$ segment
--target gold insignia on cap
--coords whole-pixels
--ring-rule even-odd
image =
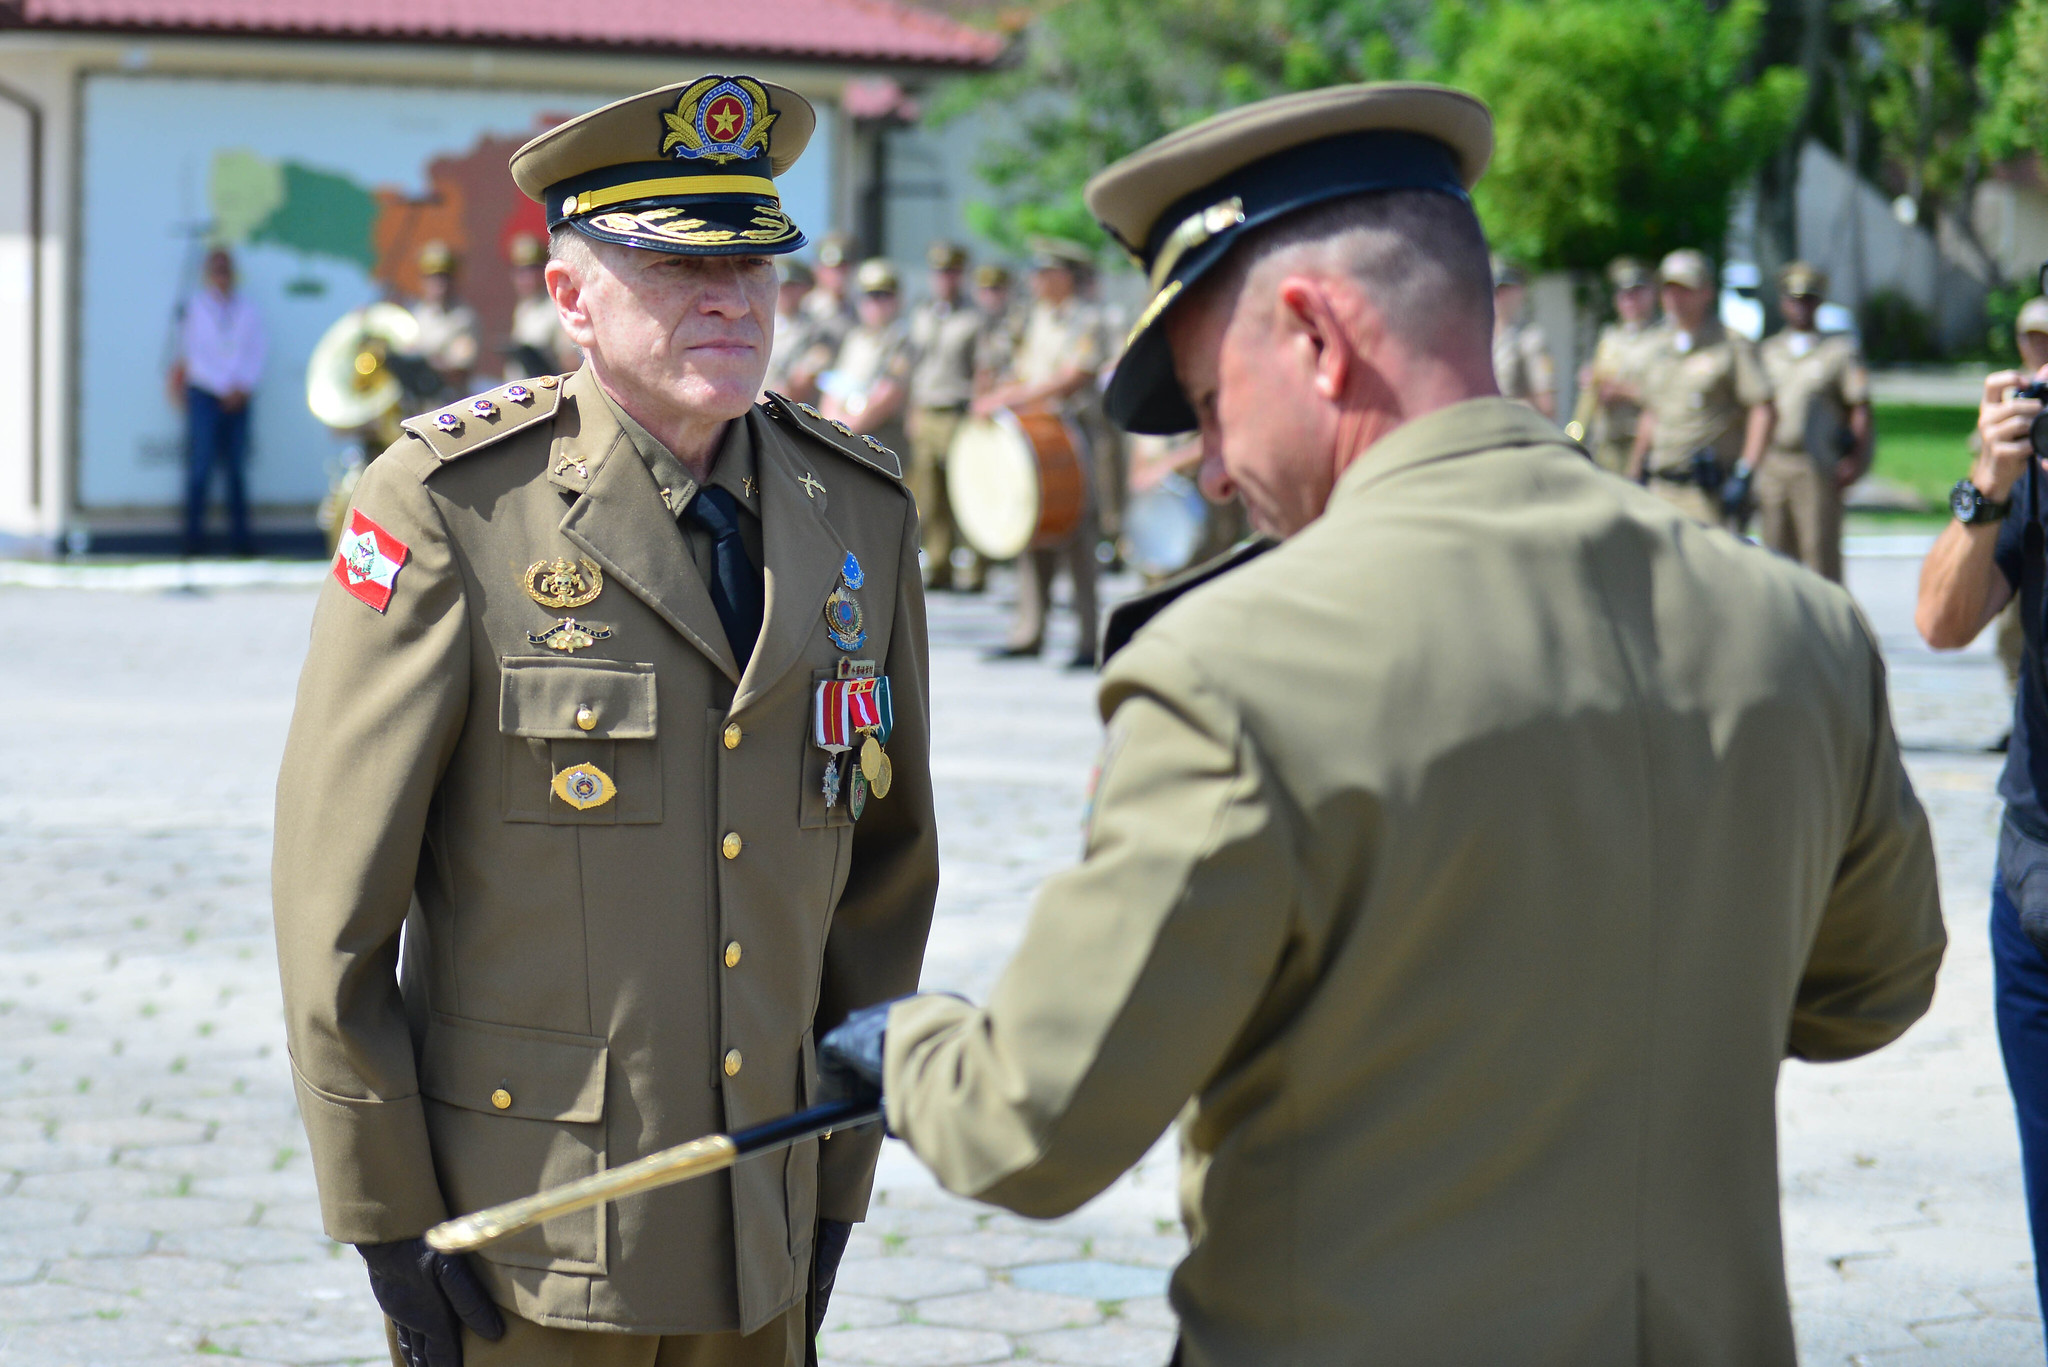
[[[660,154],[689,160],[704,159],[720,164],[749,158],[767,149],[770,129],[779,116],[770,109],[768,95],[760,84],[746,77],[706,76],[691,84],[680,94],[674,111],[662,115],[667,131],[660,144]]]
[[[556,774],[550,786],[553,793],[570,806],[580,811],[604,805],[616,796],[616,785],[609,775],[596,765],[588,763],[579,763],[565,768]]]
[[[522,585],[529,597],[544,607],[556,609],[579,608],[593,601],[603,589],[603,575],[599,566],[586,558],[572,562],[565,558],[538,560],[528,567],[522,579]]]
[[[1232,196],[1189,216],[1178,224],[1162,245],[1150,271],[1150,284],[1155,290],[1159,289],[1183,256],[1225,231],[1243,223],[1246,217],[1242,197]]]

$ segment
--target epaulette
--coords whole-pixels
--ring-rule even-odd
[[[799,403],[773,392],[767,392],[760,404],[771,418],[804,431],[846,456],[899,482],[903,479],[903,465],[897,454],[871,436],[855,433],[843,424],[824,417],[820,411],[808,403]]]
[[[1118,604],[1108,612],[1102,645],[1101,660],[1103,665],[1134,638],[1139,630],[1181,597],[1250,562],[1280,544],[1275,539],[1261,535],[1249,538],[1216,557],[1186,570]]]
[[[551,375],[506,384],[462,400],[443,409],[408,418],[401,425],[406,432],[426,444],[443,464],[474,452],[552,416],[560,401],[562,378]]]

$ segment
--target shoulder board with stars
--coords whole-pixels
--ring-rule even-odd
[[[504,385],[464,399],[445,408],[406,419],[401,425],[407,433],[425,443],[442,463],[448,462],[493,444],[552,415],[560,400],[562,377],[548,375]]]
[[[903,464],[897,454],[869,435],[854,433],[843,424],[826,418],[812,405],[793,401],[771,391],[761,401],[762,408],[774,420],[805,431],[846,456],[899,482],[903,479]]]

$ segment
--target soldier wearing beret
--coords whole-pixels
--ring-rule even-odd
[[[926,639],[914,509],[892,453],[774,395],[755,402],[769,352],[778,256],[805,244],[774,183],[806,146],[815,115],[796,93],[743,76],[710,76],[627,99],[562,124],[515,153],[511,175],[548,212],[550,294],[585,366],[503,386],[405,422],[405,436],[365,470],[316,617],[279,785],[273,897],[292,1065],[330,1236],[359,1247],[405,1367],[793,1366],[803,1361],[852,1223],[864,1217],[880,1135],[845,1131],[729,1174],[566,1217],[465,1259],[429,1252],[420,1237],[434,1223],[713,1132],[800,1109],[813,1094],[815,1035],[854,1009],[915,985],[938,879],[927,756]]]
[[[935,240],[927,250],[929,293],[910,316],[909,336],[912,365],[909,386],[910,481],[920,509],[928,587],[980,592],[986,570],[979,555],[958,544],[946,482],[946,459],[973,397],[981,341],[988,322],[966,297],[965,280],[968,255],[958,244]],[[953,560],[957,549],[970,558],[957,579]]]
[[[1757,466],[1754,486],[1762,543],[1838,583],[1842,577],[1842,493],[1869,469],[1872,431],[1868,373],[1853,335],[1822,335],[1816,328],[1816,315],[1827,288],[1826,275],[1804,262],[1794,260],[1779,271],[1780,307],[1787,326],[1761,343],[1758,357],[1771,384],[1776,417],[1769,446]]]
[[[1170,1283],[1183,1367],[1527,1364],[1792,1366],[1779,1222],[1774,1089],[1783,1058],[1849,1058],[1890,1042],[1927,1008],[1944,945],[1931,837],[1892,736],[1879,648],[1846,593],[1599,471],[1545,418],[1495,392],[1487,247],[1467,197],[1492,148],[1486,107],[1441,86],[1334,87],[1251,105],[1175,133],[1104,172],[1088,188],[1089,207],[1144,262],[1153,294],[1104,399],[1113,419],[1141,433],[1199,428],[1210,495],[1240,495],[1273,549],[1251,548],[1138,605],[1146,620],[1106,665],[1100,703],[1108,727],[1082,862],[1042,888],[1021,945],[984,1005],[929,995],[857,1012],[822,1044],[829,1084],[885,1096],[889,1123],[948,1188],[1036,1217],[1069,1211],[1105,1187],[1179,1117],[1189,1252]]]
[[[1748,483],[1771,439],[1775,420],[1770,384],[1751,341],[1726,329],[1715,312],[1716,294],[1711,266],[1699,251],[1681,248],[1664,257],[1658,275],[1666,320],[1651,351],[1649,380],[1629,468],[1630,477],[1645,481],[1652,491],[1710,527],[1730,524],[1729,506],[1745,497]]]
[[[1621,475],[1627,470],[1636,433],[1647,376],[1658,341],[1655,282],[1646,266],[1632,257],[1620,257],[1606,271],[1618,318],[1601,330],[1592,359],[1582,377],[1575,420],[1578,430],[1566,429],[1575,438],[1584,442],[1602,468]]]

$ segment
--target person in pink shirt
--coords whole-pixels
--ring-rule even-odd
[[[253,554],[245,485],[250,399],[261,373],[266,345],[262,322],[252,302],[235,291],[235,264],[226,249],[209,251],[204,268],[204,286],[181,303],[178,321],[178,356],[169,379],[173,399],[186,414],[187,456],[182,551],[187,556],[204,553],[207,501],[216,469],[224,480],[230,525],[230,550],[237,555]]]

